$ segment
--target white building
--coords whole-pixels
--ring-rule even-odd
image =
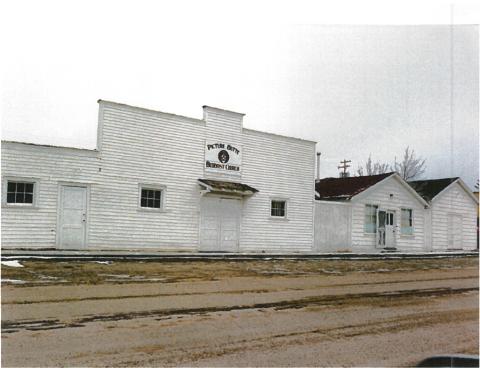
[[[445,179],[424,180],[412,181],[408,183],[429,203],[429,208],[426,212],[427,216],[427,240],[426,245],[427,249],[434,251],[459,250],[472,250],[477,249],[477,222],[478,200],[463,181],[459,178],[443,178]]]
[[[2,247],[82,249],[151,249],[181,251],[230,251],[303,252],[312,250],[314,234],[314,192],[315,142],[276,135],[243,128],[242,124],[243,114],[205,106],[203,119],[196,119],[105,101],[99,101],[99,114],[97,150],[89,150],[2,141]]]
[[[384,250],[395,250],[405,252],[425,251],[427,247],[425,240],[425,222],[427,202],[396,173],[389,173],[379,175],[341,178],[328,178],[317,181],[316,188],[315,240],[314,249],[318,252],[346,251],[353,252],[378,252]]]

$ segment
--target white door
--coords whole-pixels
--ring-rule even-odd
[[[59,221],[59,244],[61,248],[77,249],[85,247],[86,233],[87,199],[87,188],[78,186],[65,186],[61,186],[61,201]]]
[[[462,249],[462,219],[461,215],[455,214],[448,214],[448,249]]]
[[[377,212],[377,233],[376,242],[377,248],[391,248],[395,247],[395,214],[393,211],[379,210]]]
[[[395,213],[392,211],[388,211],[386,212],[385,233],[385,244],[387,248],[391,248],[395,247]]]
[[[239,231],[241,212],[241,200],[213,197],[203,197],[201,205],[200,234],[200,250],[205,251],[220,251],[233,252],[238,250],[239,236]]]

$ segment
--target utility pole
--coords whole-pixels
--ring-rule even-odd
[[[343,172],[340,173],[340,177],[344,178],[349,176],[349,173],[346,171],[348,167],[352,166],[346,164],[351,162],[351,160],[348,160],[344,159],[343,161],[339,161],[341,162],[339,163],[343,165],[338,166],[338,169],[343,169]]]
[[[317,152],[316,154],[317,156],[317,160],[316,164],[317,162],[316,178],[316,182],[320,181],[320,160],[321,152]]]

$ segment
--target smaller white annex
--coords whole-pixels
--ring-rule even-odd
[[[477,220],[478,200],[463,181],[459,177],[449,178],[426,180],[410,181],[409,184],[429,203],[429,207],[426,211],[426,219],[429,231],[426,240],[426,249],[433,251],[460,250],[472,250],[477,249]]]
[[[315,250],[319,252],[333,252],[338,251],[357,252],[376,252],[384,250],[396,250],[404,252],[421,251],[426,251],[425,236],[425,209],[429,205],[414,189],[395,172],[380,175],[338,178],[327,178],[316,181],[315,238]]]
[[[368,252],[391,251],[410,252],[467,251],[477,249],[477,215],[478,201],[462,180],[458,178],[452,178],[406,182],[395,172],[377,175],[340,178],[327,178],[316,181],[315,235],[314,249],[318,252]]]

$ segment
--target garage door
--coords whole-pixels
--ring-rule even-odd
[[[238,250],[239,238],[239,232],[241,213],[241,200],[213,197],[203,197],[201,205],[200,232],[200,251],[207,251],[234,252]]]

